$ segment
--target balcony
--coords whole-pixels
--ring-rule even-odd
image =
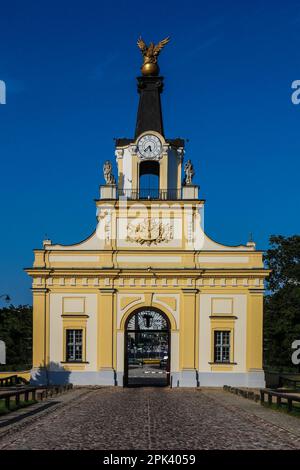
[[[124,198],[132,200],[180,200],[182,196],[181,189],[165,189],[151,188],[147,189],[141,188],[143,189],[118,189],[118,198]]]

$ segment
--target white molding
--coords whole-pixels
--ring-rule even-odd
[[[69,255],[71,256],[63,255],[49,255],[49,262],[71,262],[69,263],[78,262],[98,262],[99,260],[99,256],[89,255]]]
[[[163,264],[168,263],[181,263],[182,258],[180,257],[182,256],[147,256],[139,255],[135,256],[135,255],[131,256],[125,255],[118,255],[117,257],[117,261],[118,263],[122,262],[131,263],[148,263],[148,265],[154,262],[158,262]]]
[[[247,256],[202,256],[200,255],[198,259],[199,263],[216,263],[220,264],[227,263],[234,263],[245,264],[249,262],[249,257]]]

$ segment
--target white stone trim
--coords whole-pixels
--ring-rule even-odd
[[[118,255],[117,257],[117,261],[118,263],[122,262],[131,263],[148,263],[149,266],[150,264],[154,262],[158,262],[163,264],[168,263],[181,263],[182,258],[179,256],[145,256],[139,255],[135,256],[135,255],[131,256],[123,255]]]
[[[69,263],[78,262],[98,262],[99,260],[99,256],[89,255],[69,255],[71,256],[63,255],[49,255],[49,262],[71,262]]]
[[[227,263],[238,263],[242,264],[250,262],[249,261],[249,257],[247,256],[201,256],[201,254],[198,258],[198,262],[201,264],[202,263],[216,263],[220,264]]]

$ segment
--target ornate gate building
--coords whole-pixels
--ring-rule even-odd
[[[264,386],[264,375],[262,367],[263,293],[266,271],[263,267],[262,252],[257,251],[253,242],[238,246],[225,246],[210,239],[204,232],[204,202],[199,195],[199,187],[193,182],[194,172],[190,159],[184,162],[185,142],[181,138],[169,139],[164,133],[160,96],[163,89],[163,77],[159,75],[157,56],[168,40],[148,47],[140,39],[138,43],[143,55],[142,75],[137,79],[139,98],[135,137],[116,139],[117,181],[113,175],[111,162],[106,161],[103,168],[105,183],[100,186],[96,206],[98,223],[95,232],[82,242],[71,245],[63,245],[44,240],[42,249],[34,250],[34,265],[25,271],[32,277],[34,322],[32,382],[41,384],[71,382],[75,384],[124,385],[166,385],[184,387],[233,385],[259,387]]]

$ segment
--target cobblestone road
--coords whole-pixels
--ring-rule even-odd
[[[260,405],[222,391],[203,391],[187,389],[147,388],[119,389],[115,387],[90,390],[43,416],[38,416],[27,425],[0,437],[0,449],[134,449],[159,450],[180,449],[184,450],[193,449],[300,449],[300,420],[274,411],[263,409]]]

